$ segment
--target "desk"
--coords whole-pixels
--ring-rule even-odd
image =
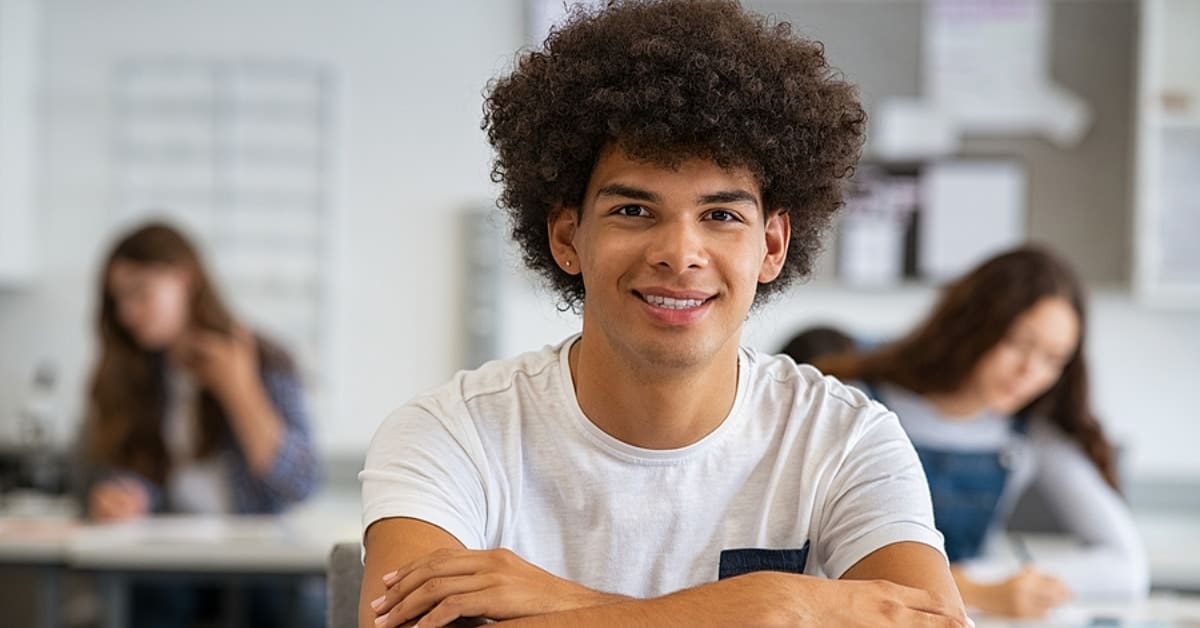
[[[333,544],[339,541],[357,538],[356,529],[348,534],[338,528],[336,520],[325,526],[317,519],[307,520],[293,516],[273,517],[258,516],[216,517],[165,516],[119,524],[84,526],[67,548],[71,567],[90,570],[215,572],[240,573],[309,574],[323,573]]]
[[[84,526],[68,547],[68,563],[71,568],[96,573],[106,601],[106,627],[119,628],[128,625],[130,589],[135,582],[185,576],[188,581],[213,581],[227,585],[325,575],[330,550],[336,542],[358,537],[358,524],[354,519],[325,515],[307,509],[279,517],[261,516],[215,517],[166,516],[119,524]],[[232,608],[240,605],[234,596],[228,605]]]
[[[60,599],[61,575],[68,562],[68,546],[81,526],[73,520],[71,510],[59,502],[19,502],[6,504],[6,511],[0,514],[0,564],[31,569],[35,575],[37,620],[38,628],[57,628],[60,624]]]
[[[140,577],[198,576],[226,581],[325,574],[330,549],[338,542],[359,538],[358,504],[349,505],[318,500],[279,517],[250,516],[214,517],[165,516],[118,524],[82,524],[66,513],[34,517],[17,514],[0,515],[0,563],[36,568],[39,575],[39,623],[46,627],[58,625],[58,585],[62,572],[67,569],[92,572],[99,576],[106,603],[106,626],[120,628],[126,625],[128,592],[131,581]]]
[[[1041,620],[1022,621],[982,616],[975,616],[976,628],[1098,628],[1102,627],[1117,628],[1200,628],[1200,597],[1190,597],[1155,594],[1147,600],[1134,604],[1113,604],[1095,603],[1067,605],[1055,611],[1051,616]]]
[[[1152,586],[1158,589],[1172,589],[1200,594],[1200,512],[1187,514],[1151,512],[1134,512],[1134,518],[1144,544],[1151,570]]]

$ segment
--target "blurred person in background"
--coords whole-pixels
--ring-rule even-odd
[[[1080,282],[1068,264],[1046,249],[1030,246],[999,254],[949,285],[927,319],[908,335],[876,350],[827,356],[815,362],[825,373],[857,382],[896,413],[916,447],[931,487],[937,528],[945,535],[945,546],[957,584],[967,605],[995,614],[1036,618],[1073,597],[1133,600],[1146,596],[1149,582],[1147,559],[1129,510],[1119,494],[1113,449],[1091,409],[1085,353],[1085,298]],[[1019,568],[1004,550],[1004,525],[1017,499],[1033,485],[1053,510],[1052,516],[1083,546],[1071,552],[1030,559],[1016,538]]]
[[[166,224],[150,223],[121,236],[105,261],[100,277],[98,329],[99,356],[93,372],[83,442],[88,464],[85,511],[95,521],[121,521],[162,513],[215,514],[274,514],[311,495],[318,482],[318,463],[309,434],[308,417],[298,373],[285,351],[239,324],[222,301],[194,246],[178,231]],[[194,589],[160,586],[134,596],[134,625],[184,625],[183,618],[193,618],[200,602]],[[276,594],[251,595],[251,617],[269,624],[276,611],[264,608],[283,600]]]
[[[855,350],[857,345],[853,337],[840,329],[832,326],[821,325],[806,328],[800,331],[787,342],[780,352],[790,357],[798,364],[811,364],[815,360],[822,357],[839,354]]]

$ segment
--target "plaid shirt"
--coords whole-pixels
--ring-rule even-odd
[[[234,512],[242,514],[271,514],[281,512],[289,505],[303,500],[313,492],[319,481],[319,465],[308,430],[308,414],[300,381],[295,373],[264,369],[261,374],[262,383],[284,425],[284,434],[270,469],[265,475],[259,476],[254,473],[236,440],[231,438],[223,454],[228,463]]]

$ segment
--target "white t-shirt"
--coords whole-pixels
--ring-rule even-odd
[[[576,399],[566,355],[576,336],[559,345],[457,374],[452,381],[406,404],[383,421],[370,446],[362,473],[364,530],[378,519],[405,516],[436,524],[471,549],[506,548],[554,574],[595,589],[639,597],[652,597],[717,580],[724,550],[799,550],[810,547],[802,573],[837,577],[874,550],[899,541],[917,541],[941,549],[943,539],[934,526],[928,488],[918,458],[894,415],[859,392],[787,358],[740,350],[737,400],[720,426],[698,442],[676,450],[650,450],[629,445],[603,432],[582,413]]]
[[[171,512],[194,514],[224,514],[232,512],[232,498],[229,486],[227,463],[220,454],[215,454],[202,459],[196,457],[200,436],[200,428],[197,411],[197,387],[193,378],[186,372],[172,368],[168,372],[169,395],[163,426],[163,439],[171,462],[165,484],[166,497]]]

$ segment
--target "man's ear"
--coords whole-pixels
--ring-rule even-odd
[[[775,210],[768,216],[765,227],[765,253],[758,278],[758,283],[767,283],[777,278],[781,272],[787,259],[787,252],[791,235],[789,214],[782,210]]]
[[[551,211],[547,219],[550,249],[553,256],[560,269],[569,274],[575,275],[580,273],[580,263],[574,242],[578,225],[579,211],[575,208],[559,206]]]

